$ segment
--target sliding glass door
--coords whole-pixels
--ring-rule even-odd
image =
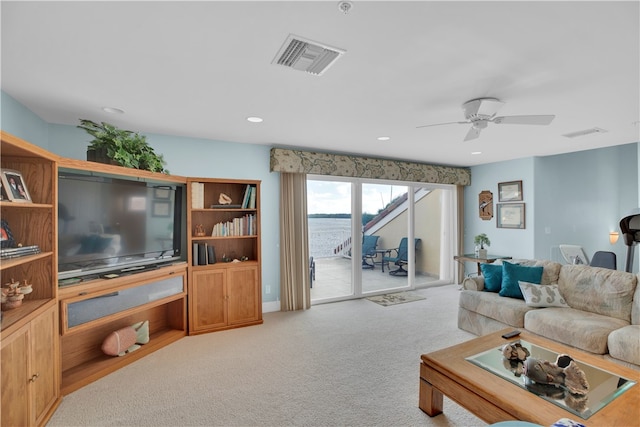
[[[371,183],[362,183],[361,187],[362,199],[363,242],[376,242],[373,249],[367,247],[363,260],[362,287],[362,294],[384,291],[395,290],[408,287],[408,244],[409,222],[408,218],[409,206],[408,201],[409,187],[396,185]]]
[[[443,283],[453,283],[453,251],[456,236],[455,227],[454,186],[432,186],[423,184],[388,182],[348,178],[309,176],[307,180],[307,199],[310,255],[313,259],[311,272],[312,278],[311,298],[313,303],[326,302],[409,289]]]
[[[329,301],[343,299],[354,295],[351,258],[352,252],[352,217],[351,213],[352,199],[352,184],[347,181],[315,180],[307,179],[307,203],[308,221],[309,253],[312,260],[311,275],[311,301]]]

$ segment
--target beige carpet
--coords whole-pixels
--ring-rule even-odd
[[[400,292],[396,293],[386,294],[376,296],[368,297],[367,300],[374,302],[380,305],[385,307],[394,305],[416,301],[420,300],[425,299],[425,297],[415,292]]]
[[[421,355],[474,337],[456,327],[458,285],[448,285],[415,291],[425,300],[383,308],[364,299],[315,306],[306,311],[266,313],[263,325],[185,338],[150,355],[67,396],[49,422],[49,426],[332,426],[473,426],[486,424],[447,398],[444,403],[444,414],[431,418],[418,409],[419,359]]]

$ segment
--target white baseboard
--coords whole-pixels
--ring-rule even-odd
[[[263,313],[274,312],[281,311],[280,307],[281,307],[280,301],[275,301],[271,302],[267,302],[263,303],[262,309]]]

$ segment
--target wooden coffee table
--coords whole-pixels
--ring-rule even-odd
[[[590,426],[636,426],[640,424],[640,372],[603,359],[599,357],[540,337],[523,331],[520,336],[509,340],[502,339],[501,335],[510,329],[473,339],[464,343],[421,356],[420,375],[419,408],[432,417],[443,412],[443,394],[488,423],[511,420],[521,420],[549,426],[561,418],[568,418]],[[476,365],[465,359],[487,350],[496,349],[506,343],[521,339],[556,352],[570,354],[576,361],[591,365],[636,382],[632,387],[625,391],[610,403],[585,420],[497,375]]]

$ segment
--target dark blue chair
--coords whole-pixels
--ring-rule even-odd
[[[375,258],[377,255],[376,249],[379,236],[371,235],[363,235],[362,254],[362,269],[373,269],[375,264]]]
[[[396,248],[388,249],[385,256],[383,256],[382,263],[382,272],[384,272],[384,266],[392,263],[399,267],[395,270],[389,271],[390,275],[406,276],[409,273],[403,268],[408,262],[408,237],[403,237],[400,242],[399,246]],[[415,237],[415,249],[418,249],[421,239]]]
[[[598,251],[594,253],[594,254],[590,263],[590,266],[600,267],[607,268],[615,270],[617,269],[617,258],[615,252],[602,251]]]

